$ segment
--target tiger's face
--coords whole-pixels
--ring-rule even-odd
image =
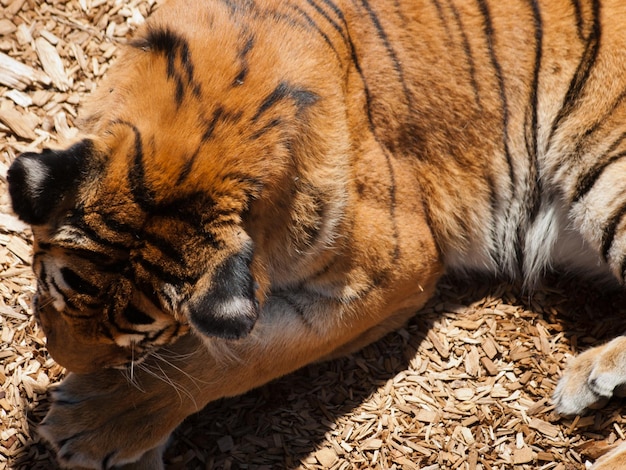
[[[78,247],[80,243],[80,230],[74,224],[63,225],[56,234],[45,234],[43,230],[36,230],[33,266],[38,279],[37,289],[33,303],[33,310],[47,337],[47,348],[56,361],[71,368],[75,372],[86,372],[105,367],[128,367],[140,361],[153,350],[174,340],[187,331],[188,327],[163,311],[155,297],[151,298],[139,289],[133,277],[128,255],[123,252],[107,253]],[[71,240],[63,239],[69,232],[73,232]]]
[[[252,242],[241,227],[239,214],[242,206],[236,202],[236,190],[223,187],[222,197],[196,193],[151,200],[136,187],[128,192],[121,191],[111,166],[116,153],[132,153],[134,133],[128,136],[132,145],[126,146],[123,129],[116,137],[116,147],[103,146],[88,138],[63,151],[46,150],[40,154],[23,154],[16,159],[8,174],[9,186],[15,210],[22,219],[32,224],[34,237],[33,267],[38,279],[34,311],[47,337],[47,346],[55,360],[74,372],[85,373],[105,367],[128,367],[160,347],[172,343],[192,327],[202,335],[234,339],[249,333],[256,320],[258,307],[250,266],[252,258]]]

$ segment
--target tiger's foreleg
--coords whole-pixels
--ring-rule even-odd
[[[248,338],[234,341],[202,340],[191,333],[168,348],[160,350],[135,367],[133,372],[110,369],[86,375],[70,374],[54,393],[52,407],[38,431],[56,448],[61,465],[94,469],[121,467],[130,470],[159,469],[160,451],[178,425],[188,416],[200,410],[208,403],[223,397],[238,395],[317,360],[324,359],[361,347],[400,325],[410,315],[407,308],[401,312],[373,310],[374,314],[351,320],[344,315],[340,321],[353,323],[351,327],[340,328],[332,322],[332,317],[341,317],[340,312],[318,312],[321,321],[317,323],[301,319],[301,312],[290,311],[282,299],[271,303],[264,311],[264,316]]]

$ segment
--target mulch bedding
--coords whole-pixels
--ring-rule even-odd
[[[523,293],[517,287],[487,279],[466,280],[445,278],[436,297],[405,328],[349,357],[311,366],[237,398],[219,400],[188,420],[177,430],[165,457],[169,469],[487,469],[581,469],[624,438],[625,417],[620,400],[612,400],[606,408],[572,420],[554,415],[549,397],[569,356],[626,330],[625,295],[605,293],[582,282],[553,278],[531,294]],[[0,0],[0,443],[0,469],[57,469],[52,450],[37,436],[36,427],[48,408],[48,389],[63,378],[65,371],[46,354],[44,336],[31,316],[29,303],[35,281],[30,270],[31,243],[29,230],[12,215],[6,187],[6,169],[16,154],[73,137],[78,104],[94,87],[116,57],[117,47],[158,4],[152,0],[74,0],[68,1]]]

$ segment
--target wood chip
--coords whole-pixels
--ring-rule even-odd
[[[336,462],[338,458],[336,453],[332,449],[328,448],[323,448],[315,452],[315,457],[320,464],[325,468],[330,468]]]
[[[482,343],[481,345],[483,350],[488,358],[492,360],[493,360],[496,355],[498,354],[498,350],[495,341],[490,337],[486,337]]]
[[[431,342],[438,353],[443,359],[447,359],[450,354],[449,349],[431,329],[428,334],[428,338]]]
[[[532,449],[526,446],[519,449],[514,450],[513,455],[513,464],[523,464],[532,462],[534,459]]]
[[[14,236],[11,237],[9,242],[6,246],[9,250],[17,256],[24,262],[28,264],[32,255],[31,247],[22,239],[18,237]]]
[[[460,388],[455,390],[454,391],[454,395],[457,399],[461,401],[465,401],[469,400],[473,398],[475,394],[473,389],[469,388]]]
[[[19,90],[24,90],[33,83],[38,82],[47,85],[51,83],[50,77],[44,73],[39,71],[16,60],[3,53],[0,52],[0,84],[11,88],[15,88]]]
[[[0,18],[0,36],[8,35],[9,34],[14,33],[17,29],[17,27],[13,22],[6,18]]]
[[[485,356],[486,357],[481,357],[480,361],[483,366],[488,373],[489,374],[493,376],[493,375],[497,375],[499,371],[497,367],[489,358]]]
[[[38,119],[34,114],[21,112],[15,109],[5,108],[0,108],[0,122],[4,124],[19,137],[29,140],[34,140],[37,136],[34,130],[38,123]]]
[[[543,434],[553,438],[558,436],[559,432],[559,428],[556,426],[540,419],[536,418],[531,418],[529,423],[529,427],[537,430]]]
[[[420,409],[416,414],[415,416],[417,420],[422,422],[429,423],[433,423],[437,421],[438,416],[437,412],[424,409]]]
[[[233,449],[235,446],[232,436],[228,435],[217,439],[217,444],[221,452],[227,452]]]
[[[50,77],[55,87],[62,91],[67,91],[70,87],[70,82],[66,74],[62,61],[56,48],[52,44],[42,37],[35,39],[35,49],[44,70]]]

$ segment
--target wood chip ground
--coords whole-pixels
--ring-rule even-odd
[[[626,418],[620,400],[611,401],[605,409],[572,420],[554,416],[549,397],[569,356],[626,330],[625,295],[604,293],[581,282],[553,279],[532,294],[521,294],[517,287],[485,280],[466,281],[450,278],[442,281],[437,297],[404,328],[353,356],[331,362],[313,365],[243,396],[216,402],[183,423],[166,455],[168,469],[369,469],[426,470],[581,469],[626,437]],[[53,144],[58,139],[73,136],[77,106],[107,70],[121,41],[157,6],[153,1],[87,0],[0,0],[0,469],[48,470],[57,468],[51,451],[39,438],[35,429],[48,407],[47,386],[62,379],[64,372],[46,353],[43,335],[30,315],[29,301],[34,289],[29,264],[31,246],[29,230],[11,214],[5,179],[7,167],[18,152]]]

